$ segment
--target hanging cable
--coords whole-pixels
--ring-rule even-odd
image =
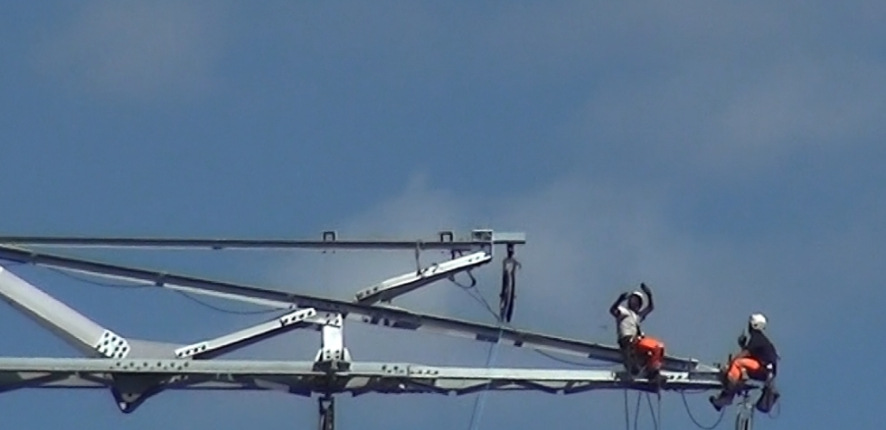
[[[102,287],[122,289],[133,289],[155,287],[152,285],[132,282],[122,283],[111,283],[103,282],[93,279],[89,279],[94,277],[92,277],[85,275],[81,277],[73,274],[68,271],[52,267],[45,267],[45,269],[73,280],[80,282]]]
[[[473,274],[471,270],[467,270],[466,273],[471,281],[469,285],[464,285],[459,282],[455,279],[455,275],[449,276],[449,280],[457,286],[463,289],[469,289],[473,288],[477,285],[477,281]]]
[[[475,399],[471,416],[470,426],[469,430],[479,430],[480,420],[484,411],[486,398],[490,386],[492,382],[491,379],[486,385],[483,390]],[[488,369],[493,366],[498,352],[502,333],[502,329],[500,325],[498,336],[496,342],[490,346],[486,361],[485,367]]]
[[[219,307],[211,304],[183,291],[173,290],[188,299],[202,306],[212,310],[224,313],[238,315],[255,315],[276,313],[280,313],[279,309],[246,310],[236,310]]]
[[[468,285],[464,285],[459,282],[455,279],[455,274],[450,275],[448,278],[451,282],[463,289],[469,289],[473,288],[477,285],[477,281],[472,272],[469,268],[466,273],[470,279],[471,283]],[[450,254],[452,260],[463,256],[465,251],[459,250],[452,250]]]
[[[533,349],[533,351],[545,357],[550,359],[561,363],[566,364],[588,368],[609,368],[613,366],[610,364],[598,364],[584,363],[563,359],[550,354],[538,349]]]
[[[772,419],[776,419],[780,416],[781,410],[781,402],[779,401],[780,402],[776,402],[775,407],[766,414]]]
[[[658,411],[658,430],[661,430],[662,426],[662,420],[661,403],[662,405],[661,396],[659,392],[658,397],[657,407]]]
[[[106,283],[84,277],[77,276],[72,274],[67,271],[51,267],[47,267],[46,269],[76,281],[96,286],[119,289],[128,289],[155,288],[155,285],[136,283]],[[266,309],[245,311],[223,308],[211,304],[183,291],[177,290],[172,290],[177,293],[194,302],[202,306],[218,312],[237,315],[252,315],[276,313],[281,311],[277,309]]]
[[[449,277],[449,280],[479,303],[483,305],[496,321],[499,329],[495,343],[490,346],[487,356],[485,366],[488,370],[493,365],[497,356],[503,331],[507,324],[497,315],[483,295],[476,286],[476,279],[467,271],[472,280],[471,285],[465,286],[460,284],[454,280],[454,277]],[[472,411],[469,427],[470,430],[476,430],[479,428],[480,420],[484,411],[487,393],[492,381],[490,380],[479,395],[475,399]],[[457,258],[456,250],[452,252],[453,258]]]
[[[660,412],[661,398],[659,393],[658,400],[658,414],[657,416],[653,407],[650,394],[646,392],[646,398],[649,409],[650,415],[653,422],[653,428],[656,430],[660,430],[661,428],[660,422],[661,416]]]
[[[686,399],[685,393],[681,392],[681,397],[687,414],[694,425],[701,429],[706,430],[712,430],[719,426],[723,419],[725,414],[725,409],[721,410],[718,418],[714,424],[710,426],[706,426],[700,423],[693,415]]]
[[[461,285],[456,282],[450,277],[450,281],[459,288],[484,307],[489,314],[494,318],[499,321],[500,327],[509,328],[513,328],[511,325],[501,320],[500,315],[495,312],[491,305],[479,291],[475,284],[468,286]],[[608,368],[612,366],[608,364],[598,364],[584,363],[560,358],[539,349],[531,349],[535,352],[547,358],[561,363],[588,368]]]
[[[624,410],[625,426],[625,430],[631,430],[630,427],[629,405],[628,400],[628,389],[623,389],[624,399]]]

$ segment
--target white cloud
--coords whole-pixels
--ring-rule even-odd
[[[742,249],[700,239],[673,226],[666,215],[670,197],[665,189],[600,184],[582,175],[567,175],[555,182],[510,198],[491,197],[481,204],[415,180],[404,192],[344,222],[347,237],[428,237],[441,227],[468,229],[479,218],[493,228],[526,231],[529,243],[517,251],[524,268],[519,275],[515,325],[531,330],[613,344],[613,326],[605,310],[618,293],[644,280],[654,288],[659,308],[646,324],[646,329],[666,342],[671,353],[699,358],[708,362],[723,360],[730,351],[748,313],[762,309],[770,314],[777,339],[790,339],[795,348],[813,341],[801,335],[816,318],[814,311],[793,309],[790,291],[778,291],[786,270],[773,262],[772,255],[759,252],[777,248],[779,238],[772,238],[758,247]],[[345,338],[356,360],[407,361],[435,364],[483,366],[487,344],[405,331],[366,327],[350,323]],[[346,298],[359,287],[412,268],[411,254],[340,253],[330,258],[331,290],[311,289],[313,293]],[[465,298],[464,293],[441,282],[394,302],[413,309],[488,321],[477,304]],[[595,414],[596,419],[619,419],[612,411],[621,395],[594,394],[596,406],[577,406],[586,398],[550,399],[541,395],[532,402],[553,403],[545,414]],[[276,281],[300,279],[288,285],[317,284],[320,268],[315,259],[287,260],[271,277]],[[503,348],[494,365],[517,366],[563,366],[525,351]],[[499,393],[490,397],[489,421],[499,423],[533,414],[530,410],[513,411],[513,400]],[[498,290],[498,262],[480,270],[480,289],[493,301]],[[294,357],[304,357],[316,346],[316,336],[311,336],[306,348],[288,347]],[[358,416],[371,413],[373,402],[355,402],[349,412]],[[442,407],[464,411],[464,402],[449,398]],[[402,399],[398,405],[419,405],[425,399]]]
[[[655,291],[659,310],[646,322],[646,330],[665,341],[670,353],[716,363],[734,350],[734,342],[749,312],[763,311],[769,315],[774,336],[787,360],[796,364],[798,355],[819,347],[822,335],[840,336],[842,325],[834,327],[825,316],[836,307],[848,309],[865,302],[868,310],[885,299],[871,282],[879,270],[875,241],[869,228],[883,213],[880,203],[847,221],[844,230],[769,235],[734,243],[724,238],[710,238],[675,224],[668,211],[679,191],[663,186],[637,186],[597,181],[582,173],[562,175],[559,180],[510,197],[490,196],[478,203],[476,196],[462,197],[416,179],[401,193],[343,222],[347,236],[428,237],[441,227],[464,231],[479,224],[501,229],[526,231],[529,243],[517,251],[524,268],[519,274],[515,326],[537,331],[613,344],[614,332],[606,308],[619,292],[647,281]],[[487,345],[472,341],[350,324],[346,338],[357,360],[408,361],[444,365],[483,366]],[[555,414],[560,417],[590,414],[598,420],[617,420],[620,396],[595,393],[593,406],[582,396],[563,398],[533,397],[533,405],[546,405],[541,415],[536,407],[514,410],[517,399],[501,394],[491,395],[487,421],[499,423]],[[384,256],[362,253],[336,256],[330,259],[336,280],[331,291],[311,291],[345,298],[357,288],[412,267],[409,253]],[[464,298],[463,293],[440,282],[395,302],[413,309],[477,319],[485,317],[476,304]],[[522,350],[503,348],[494,364],[504,366],[559,365]],[[316,263],[289,261],[286,270],[274,274],[275,280],[286,279],[295,271],[306,282],[316,278]],[[480,289],[494,301],[497,290],[497,263],[480,270]],[[357,416],[373,413],[374,402],[355,402],[349,412]],[[456,398],[434,406],[464,413],[466,405]],[[398,399],[398,406],[420,405],[425,399]],[[692,407],[710,421],[703,399]],[[831,283],[835,278],[850,282],[852,290],[843,293],[844,283]],[[859,306],[858,322],[872,316]]]
[[[84,4],[58,32],[40,43],[35,50],[35,63],[40,72],[60,81],[74,91],[98,94],[117,99],[149,100],[161,96],[191,96],[202,93],[215,85],[214,67],[222,52],[223,36],[219,24],[224,18],[224,5],[215,3],[213,8],[201,7],[192,2],[121,2],[96,0]]]
[[[663,210],[668,196],[657,190],[620,188],[599,185],[581,176],[570,176],[515,199],[493,199],[496,213],[485,216],[492,228],[527,232],[529,245],[518,249],[517,257],[524,264],[518,280],[518,296],[514,324],[528,329],[613,344],[614,333],[606,308],[619,293],[646,281],[656,290],[659,310],[648,324],[648,330],[666,340],[674,354],[714,359],[725,353],[745,316],[756,303],[742,294],[740,278],[723,276],[740,269],[729,250],[717,250],[669,227]],[[345,223],[346,237],[431,237],[438,229],[451,227],[462,233],[475,226],[468,221],[482,216],[470,201],[415,182],[404,193]],[[275,284],[293,285],[298,291],[350,299],[359,288],[415,268],[411,253],[340,252],[324,261],[309,255],[285,262],[270,275]],[[392,359],[417,345],[429,352],[420,356],[437,360],[444,355],[455,359],[459,353],[451,348],[474,351],[468,356],[479,357],[468,341],[444,341],[425,335],[357,329],[360,337],[370,336],[372,340],[348,338],[363,350],[388,351],[374,357]],[[423,311],[489,321],[489,317],[462,292],[442,281],[394,302]],[[479,270],[480,290],[497,307],[499,260]],[[721,303],[733,303],[733,309],[722,310]]]

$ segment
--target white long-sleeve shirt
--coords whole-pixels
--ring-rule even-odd
[[[620,305],[617,308],[619,316],[617,318],[617,330],[619,339],[626,337],[632,337],[643,334],[642,333],[640,325],[643,319],[640,314],[631,310],[624,306]]]

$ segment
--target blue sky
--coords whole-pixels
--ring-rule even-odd
[[[765,311],[783,359],[783,409],[778,419],[758,418],[757,428],[833,429],[838,425],[871,428],[879,421],[873,392],[883,381],[869,359],[885,351],[871,343],[884,323],[884,191],[886,72],[883,20],[886,9],[880,2],[678,2],[624,6],[600,2],[337,2],[132,2],[86,1],[0,5],[0,182],[3,186],[2,234],[317,237],[328,228],[349,236],[429,236],[441,229],[491,228],[527,232],[515,322],[520,327],[609,343],[614,336],[606,309],[615,295],[642,280],[653,286],[660,306],[645,328],[666,341],[670,352],[716,362],[728,353],[749,312]],[[163,394],[128,416],[117,412],[108,392],[21,391],[0,395],[5,421],[17,427],[240,428],[246,425],[314,425],[315,402],[277,394]],[[376,255],[291,253],[207,254],[203,253],[83,252],[115,261],[345,298],[365,285],[411,268],[409,253]],[[13,270],[123,335],[186,342],[245,326],[256,318],[213,313],[171,292],[106,290],[38,269]],[[490,394],[480,428],[622,426],[621,392],[565,397],[542,394]],[[368,396],[339,402],[341,428],[468,428],[473,398]],[[346,337],[355,359],[483,365],[486,345],[350,326]],[[63,356],[74,352],[8,307],[0,313],[2,355]],[[440,283],[402,302],[418,309],[487,321],[489,317],[458,289]],[[236,356],[310,360],[318,344],[316,335],[298,332]],[[664,396],[664,428],[691,428],[678,395]],[[523,366],[553,364],[523,351],[501,351],[497,364]],[[497,291],[494,269],[484,270],[480,289],[491,299]],[[714,420],[702,395],[689,400],[700,421]],[[841,397],[853,406],[834,406]]]

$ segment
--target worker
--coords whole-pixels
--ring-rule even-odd
[[[778,355],[776,349],[764,331],[767,326],[767,318],[762,313],[754,313],[748,319],[747,334],[742,334],[737,341],[741,349],[727,367],[723,369],[723,376],[724,388],[719,396],[711,396],[709,400],[717,411],[730,404],[737,393],[741,390],[748,379],[765,382],[764,392],[757,403],[757,408],[764,412],[773,406],[779,394],[774,389],[773,381],[777,373]]]
[[[641,329],[641,324],[654,309],[654,302],[652,292],[645,283],[641,283],[640,288],[642,292],[638,291],[622,293],[610,308],[610,313],[617,321],[618,344],[622,353],[626,370],[633,376],[640,376],[641,370],[645,368],[645,375],[653,385],[659,386],[661,382],[660,370],[664,360],[664,343],[645,335]],[[644,307],[644,294],[648,301]],[[626,307],[621,304],[626,301]]]

